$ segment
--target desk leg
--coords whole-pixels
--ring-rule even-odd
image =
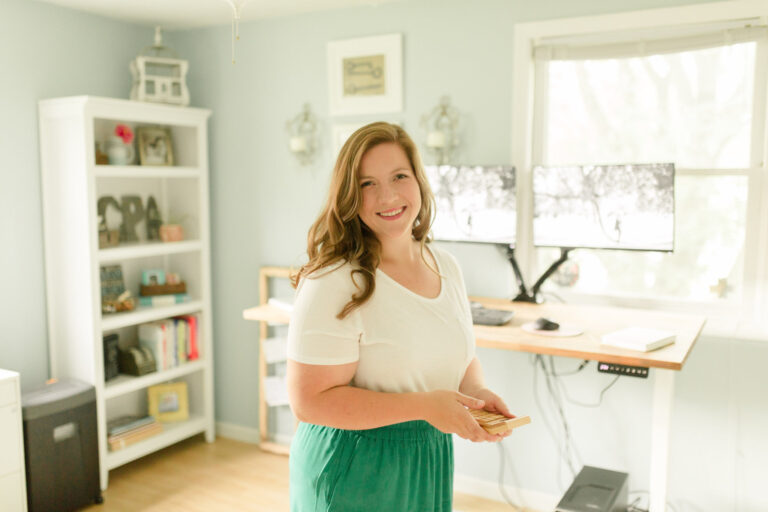
[[[666,508],[669,460],[669,446],[674,389],[675,370],[655,369],[655,374],[653,394],[651,444],[649,512],[664,512]]]

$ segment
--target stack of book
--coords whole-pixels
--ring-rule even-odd
[[[191,297],[186,293],[177,293],[175,294],[169,294],[146,296],[139,296],[139,305],[145,307],[170,306],[177,304],[189,302]]]
[[[142,270],[142,277],[140,289],[139,305],[146,307],[169,306],[181,303],[189,302],[190,298],[186,288],[186,283],[180,280],[178,274],[172,273],[167,273],[161,269]]]
[[[162,371],[199,358],[198,343],[198,319],[194,314],[139,325],[138,332],[139,344],[149,349],[154,357],[158,371]]]
[[[138,416],[129,415],[119,417],[109,421],[107,426],[108,438],[107,438],[110,451],[117,451],[137,442],[162,432],[162,424],[157,421],[153,416],[146,416],[142,417]]]

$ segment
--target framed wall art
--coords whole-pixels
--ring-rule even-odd
[[[402,111],[403,102],[402,93],[402,34],[390,34],[385,35],[328,42],[327,47],[330,113],[334,116],[344,116],[398,112]]]

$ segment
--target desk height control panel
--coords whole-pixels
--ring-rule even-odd
[[[620,375],[644,378],[648,378],[649,368],[645,367],[625,365],[613,363],[598,362],[597,368],[599,372],[616,374]]]

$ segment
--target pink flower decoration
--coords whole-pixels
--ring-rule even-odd
[[[129,126],[121,124],[118,124],[115,129],[115,134],[122,139],[125,144],[129,144],[132,142],[134,134]]]

